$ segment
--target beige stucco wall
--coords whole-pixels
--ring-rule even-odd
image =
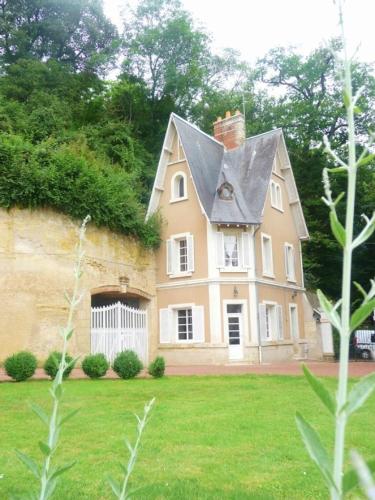
[[[293,245],[295,256],[295,263],[296,285],[301,286],[303,283],[301,269],[301,264],[300,243],[297,231],[291,210],[284,178],[280,173],[279,165],[277,165],[276,171],[272,175],[272,180],[281,186],[283,212],[275,208],[271,204],[270,189],[269,187],[265,204],[262,224],[256,233],[255,240],[256,264],[256,274],[258,278],[263,278],[262,267],[261,234],[264,233],[272,237],[272,242],[273,264],[274,270],[274,281],[292,285],[295,283],[286,281],[284,250],[284,244],[289,243]]]
[[[33,211],[16,209],[7,211],[0,209],[0,361],[12,353],[24,349],[34,352],[41,361],[53,350],[61,348],[61,340],[58,334],[59,328],[65,324],[68,310],[63,295],[65,290],[71,291],[73,284],[73,271],[78,231],[78,224],[67,217],[49,210],[37,210]],[[129,279],[129,286],[150,295],[150,300],[146,300],[148,310],[149,336],[151,340],[149,351],[151,358],[156,351],[156,333],[155,262],[153,252],[142,248],[135,240],[98,228],[91,224],[87,229],[84,247],[86,253],[81,287],[84,295],[75,318],[75,332],[70,342],[69,351],[76,356],[90,352],[90,324],[91,290],[104,285],[119,285],[121,276]]]
[[[158,270],[157,275],[157,279],[158,283],[176,280],[180,278],[170,278],[166,272],[166,240],[173,235],[184,233],[191,233],[194,237],[194,258],[195,262],[194,271],[191,277],[186,277],[183,279],[196,279],[207,277],[208,268],[207,261],[207,248],[206,217],[201,208],[190,173],[186,160],[178,160],[178,158],[183,158],[181,148],[178,156],[177,152],[178,144],[177,136],[176,134],[173,144],[170,162],[167,167],[164,182],[164,190],[161,196],[159,206],[163,220],[161,236],[162,243],[156,257]],[[187,199],[185,200],[169,203],[172,197],[171,188],[171,181],[173,177],[178,172],[182,172],[186,174],[187,186]]]

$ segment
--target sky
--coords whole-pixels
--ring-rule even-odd
[[[191,13],[194,19],[212,35],[214,50],[218,52],[225,47],[233,48],[239,51],[245,61],[253,63],[268,52],[271,48],[279,46],[294,46],[305,55],[338,33],[338,20],[337,9],[332,0],[229,0],[225,1],[215,0],[182,0],[183,7]],[[345,20],[348,43],[352,53],[358,48],[358,59],[367,62],[375,62],[375,31],[374,27],[375,11],[375,0],[346,0],[345,11]],[[127,2],[119,0],[104,0],[105,13],[121,28],[121,13]],[[137,4],[137,0],[130,0],[129,4],[133,6]]]

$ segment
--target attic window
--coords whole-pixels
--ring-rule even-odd
[[[230,183],[226,182],[224,182],[218,189],[217,191],[219,195],[219,198],[223,200],[232,200],[233,198],[233,191],[234,191],[233,187]]]

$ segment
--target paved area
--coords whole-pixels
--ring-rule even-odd
[[[277,363],[270,364],[254,365],[235,364],[229,365],[201,365],[179,366],[169,366],[166,370],[166,375],[173,376],[216,375],[264,374],[287,375],[302,375],[302,362],[296,361],[291,362]],[[338,370],[338,363],[334,362],[329,362],[307,361],[306,364],[317,376],[337,376]],[[375,362],[371,361],[366,362],[360,361],[352,361],[350,364],[350,376],[355,377],[366,375],[375,371]],[[86,378],[81,369],[74,369],[70,377],[77,379]],[[48,379],[43,370],[39,368],[32,379]],[[7,381],[11,380],[0,367],[0,381]],[[117,375],[110,369],[105,378],[117,378]],[[140,376],[147,377],[147,373],[144,370]]]

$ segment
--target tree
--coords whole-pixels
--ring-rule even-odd
[[[338,41],[332,41],[328,48],[319,48],[305,58],[291,49],[275,48],[257,64],[257,79],[264,90],[264,84],[272,97],[263,100],[262,112],[251,116],[249,127],[253,124],[262,121],[265,130],[276,126],[284,128],[293,167],[311,238],[305,247],[305,262],[308,266],[310,285],[324,287],[328,294],[338,298],[340,291],[340,272],[341,258],[338,252],[337,242],[331,237],[325,208],[320,199],[322,170],[328,163],[321,145],[323,136],[326,135],[333,147],[339,151],[346,148],[347,136],[347,125],[341,91],[338,81],[336,63],[334,53],[339,47]],[[366,89],[358,104],[362,111],[357,120],[359,137],[375,122],[375,80],[371,73],[371,66],[357,63],[353,67],[353,88],[355,93],[363,85]],[[375,240],[371,239],[354,258],[353,276],[358,282],[367,273],[363,268],[371,269],[375,268],[375,253],[371,249]],[[375,201],[375,194],[370,188],[374,181],[375,169],[369,170],[359,188],[358,193],[355,223],[359,225],[363,202]],[[339,176],[334,182],[334,189],[345,191],[343,180]]]
[[[76,71],[96,71],[103,67],[114,53],[116,48],[117,32],[114,26],[104,15],[101,0],[0,0],[0,56],[3,67],[25,58],[32,58],[44,61],[51,59],[58,61],[72,68]]]

